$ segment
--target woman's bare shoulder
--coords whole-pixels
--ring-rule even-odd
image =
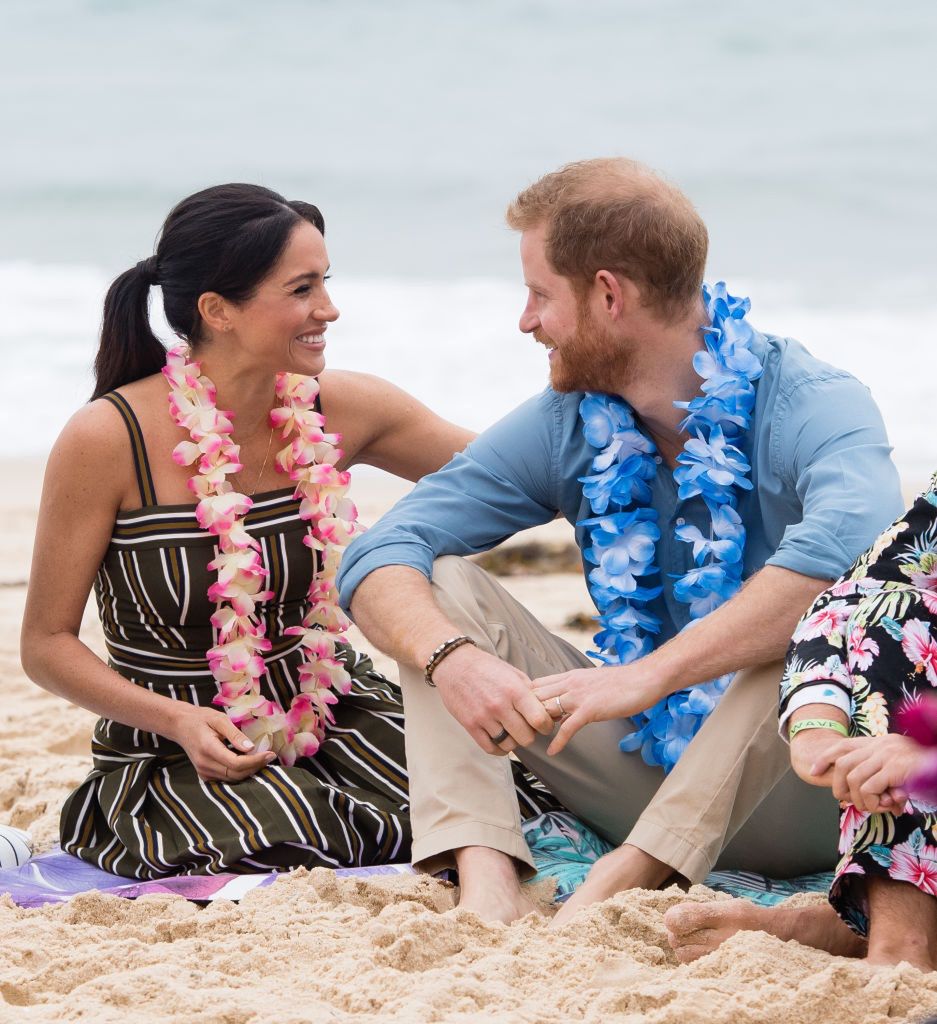
[[[110,504],[121,505],[126,494],[135,487],[132,450],[128,428],[121,413],[112,402],[103,397],[91,401],[77,410],[66,423],[51,451],[48,466],[61,482],[70,481],[86,492],[92,484]],[[153,391],[148,379],[117,389],[139,417],[140,410],[151,403],[148,395]]]
[[[128,432],[123,416],[114,404],[105,397],[100,397],[89,402],[77,410],[68,421],[59,437],[59,441],[69,446],[94,443],[116,448],[127,445]],[[161,396],[165,407],[166,388],[161,375],[154,375],[117,388],[113,393],[123,397],[139,420],[146,418]]]
[[[357,371],[330,368],[322,372],[318,378],[323,394],[334,395],[338,398],[345,397],[362,398],[401,390],[385,379],[373,374]]]
[[[344,411],[354,410],[357,415],[374,418],[380,420],[395,419],[411,413],[423,404],[404,389],[386,379],[373,374],[341,369],[327,369],[319,377],[323,408],[340,409]]]
[[[113,454],[122,444],[126,446],[127,431],[123,424],[121,414],[111,402],[103,398],[98,398],[81,407],[68,419],[56,442],[52,452],[64,451],[71,455],[76,455],[83,451],[87,452],[88,457],[93,458],[97,455]]]

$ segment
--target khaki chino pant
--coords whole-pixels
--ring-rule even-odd
[[[714,867],[759,872],[778,879],[830,869],[836,858],[839,809],[828,791],[802,783],[790,770],[788,749],[777,733],[778,686],[783,662],[741,671],[669,776],[645,764],[638,753],[623,755],[617,742],[633,728],[628,721],[606,721],[583,727],[559,756],[547,757],[548,738],[539,737],[531,747],[517,749],[516,755],[568,809],[613,844],[631,843],[668,865],[691,882],[701,881]],[[469,845],[485,846],[511,855],[531,874],[532,860],[522,833],[509,759],[484,753],[445,708],[437,690],[425,684],[421,670],[399,666],[404,699],[413,837],[413,860],[422,870],[435,871],[454,865],[452,850]],[[437,601],[456,627],[479,644],[533,678],[592,665],[583,653],[547,630],[482,569],[461,557],[445,556],[434,563],[432,587]]]

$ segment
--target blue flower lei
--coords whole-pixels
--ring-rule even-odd
[[[736,510],[738,489],[751,490],[749,461],[735,444],[749,426],[756,396],[753,385],[764,369],[751,350],[754,331],[744,318],[751,308],[749,299],[730,296],[723,281],[711,289],[704,284],[703,295],[711,325],[702,328],[706,349],[695,354],[692,366],[703,380],[700,397],[673,405],[688,412],[679,429],[690,433],[673,474],[681,501],[701,495],[711,516],[708,536],[689,523],[675,528],[676,538],[693,546],[694,568],[674,581],[673,590],[676,599],[689,605],[690,627],[740,590],[746,531]],[[650,483],[657,471],[654,442],[636,428],[632,409],[620,398],[588,392],[579,406],[587,442],[600,450],[591,465],[592,475],[580,478],[593,515],[579,522],[587,531],[589,545],[582,554],[594,567],[588,574],[589,590],[599,612],[593,657],[609,665],[627,664],[651,652],[662,622],[645,607],[662,592],[662,587],[642,585],[644,578],[661,572],[655,563],[656,543],[660,538],[657,512],[647,506],[651,499]],[[633,718],[637,731],[621,741],[622,751],[641,750],[644,761],[670,771],[734,677],[729,675],[676,692]]]

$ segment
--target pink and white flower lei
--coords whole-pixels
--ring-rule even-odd
[[[271,429],[281,429],[283,439],[296,435],[276,456],[276,467],[296,483],[300,517],[309,524],[304,543],[315,551],[308,595],[309,607],[300,625],[284,631],[299,637],[306,656],[298,671],[301,692],[293,698],[288,710],[263,696],[259,683],[266,670],[264,654],[272,648],[258,606],[274,595],[263,587],[267,573],[260,560],[260,543],[246,531],[243,520],[253,505],[249,497],[236,491],[227,477],[240,471],[239,448],[231,439],[233,414],[217,410],[215,385],[201,374],[200,363],[190,360],[186,345],[170,349],[163,372],[170,384],[169,405],[175,423],[189,432],[192,440],[179,442],[171,456],[181,466],[198,465],[198,472],[187,483],[199,500],[195,511],[200,526],[217,538],[216,556],[208,567],[218,573],[207,594],[218,606],[210,621],[216,631],[216,644],[206,654],[219,691],[213,702],[224,707],[229,719],[263,751],[272,749],[286,767],[317,752],[328,725],[335,722],[329,706],[350,689],[351,679],[335,652],[351,623],[338,606],[335,579],[342,549],[356,532],[357,509],[346,496],[350,475],[334,468],[341,455],[339,435],[324,433],[325,419],[314,407],[320,387],[314,377],[281,372],[276,375],[275,394],[282,404],[270,410]]]

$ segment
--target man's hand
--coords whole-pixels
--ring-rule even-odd
[[[893,811],[901,807],[908,796],[903,784],[920,769],[925,752],[917,743],[902,734],[888,734],[880,736],[839,739],[819,752],[814,752],[810,773],[816,779],[825,777],[838,801],[852,803],[857,810],[871,813]]]
[[[466,730],[483,750],[489,754],[506,755],[519,746],[529,746],[539,733],[549,735],[553,728],[553,719],[533,693],[531,680],[522,672],[497,657],[470,645],[459,648],[443,660],[433,674],[433,680],[448,711]],[[505,730],[509,735],[496,746],[491,739]]]
[[[657,675],[648,659],[642,659],[630,665],[579,669],[536,679],[533,684],[533,693],[545,706],[552,717],[561,720],[561,725],[547,751],[550,755],[558,754],[581,727],[592,722],[630,717],[651,707],[670,691]]]

